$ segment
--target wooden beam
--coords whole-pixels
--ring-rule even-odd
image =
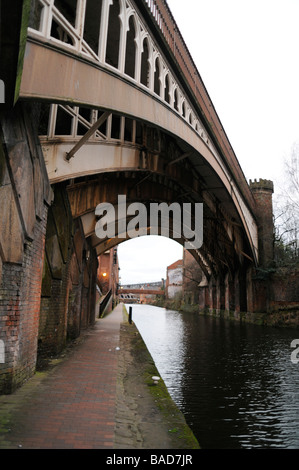
[[[169,162],[167,165],[168,166],[170,166],[178,162],[179,161],[180,161],[191,156],[192,154],[192,152],[188,152],[181,155],[181,156],[174,160]]]

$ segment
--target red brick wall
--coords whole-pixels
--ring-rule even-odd
[[[279,268],[276,273],[271,276],[271,308],[276,310],[295,307],[299,309],[299,268]]]
[[[36,138],[37,135],[34,126],[36,109],[18,105],[1,122],[2,139],[0,161],[0,198],[1,214],[0,255],[2,268],[0,280],[0,339],[5,343],[5,362],[0,364],[0,393],[9,393],[31,376],[35,370],[36,360],[42,272],[48,203],[51,191],[44,165],[42,153]]]
[[[42,367],[51,355],[57,355],[63,350],[68,339],[73,339],[79,336],[82,329],[92,325],[95,319],[95,300],[97,261],[96,254],[85,239],[79,218],[73,222],[66,189],[64,185],[55,185],[54,190],[55,196],[53,204],[49,211],[46,239],[46,254],[43,275],[41,306],[40,314],[38,348],[38,366]]]
[[[1,356],[0,371],[0,394],[12,392],[34,373],[38,359],[60,352],[64,346],[68,337],[78,337],[81,329],[93,323],[95,319],[95,303],[97,260],[96,255],[85,239],[79,219],[74,225],[65,187],[55,187],[55,199],[52,205],[53,193],[50,186],[35,126],[39,121],[38,106],[18,105],[5,118],[0,116],[0,316],[0,339],[5,348],[4,363]]]

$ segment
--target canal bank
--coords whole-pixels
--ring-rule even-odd
[[[200,310],[197,304],[189,304],[179,300],[163,300],[161,301],[153,302],[152,305],[162,308],[179,311],[183,313],[191,313],[218,318],[222,318],[229,321],[242,322],[263,326],[299,329],[299,310],[297,301],[295,306],[291,303],[277,311],[265,313],[266,312],[239,312],[220,310]]]
[[[170,449],[198,449],[199,445],[193,433],[187,424],[184,417],[170,396],[161,377],[157,385],[154,384],[152,376],[160,376],[156,366],[134,322],[128,324],[126,311],[124,313],[125,319],[121,326],[120,335],[120,346],[122,353],[119,357],[117,392],[117,408],[116,417],[115,444],[116,448]]]
[[[199,445],[184,418],[170,397],[162,379],[157,386],[153,384],[152,376],[157,374],[157,369],[134,323],[130,324],[124,306],[119,304],[110,315],[97,321],[94,327],[88,329],[58,357],[52,359],[45,370],[37,372],[25,385],[12,394],[0,396],[0,449],[198,449]]]

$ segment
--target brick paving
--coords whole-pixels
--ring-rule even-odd
[[[59,363],[48,373],[37,374],[22,387],[12,395],[0,396],[0,448],[51,449],[112,449],[114,445],[114,437],[116,402],[116,392],[120,331],[120,325],[123,320],[122,306],[120,303],[112,313],[103,319],[97,321],[94,327],[84,334],[84,339]]]

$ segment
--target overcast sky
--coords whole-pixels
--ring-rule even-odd
[[[169,6],[206,87],[228,137],[247,179],[262,178],[273,180],[277,193],[282,181],[283,160],[289,153],[294,142],[299,140],[299,0],[168,0]],[[136,240],[131,240],[119,246],[119,253],[122,283],[145,281],[156,281],[166,276],[166,266],[181,257],[182,249],[173,241],[155,237],[143,237]]]

